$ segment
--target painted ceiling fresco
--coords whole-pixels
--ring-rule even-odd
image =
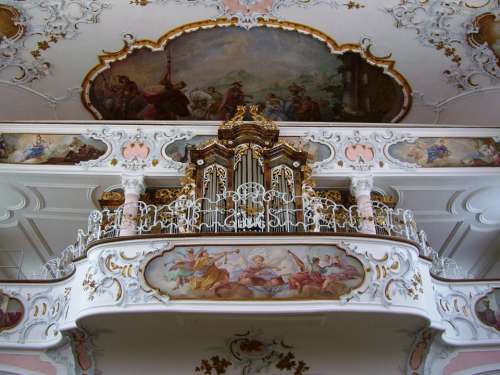
[[[84,83],[84,101],[97,119],[116,120],[229,120],[234,116],[238,105],[257,104],[265,118],[278,121],[319,122],[345,121],[362,122],[397,122],[406,114],[409,104],[409,86],[400,74],[387,66],[389,62],[361,55],[358,46],[339,46],[333,41],[328,40],[324,43],[314,38],[314,31],[301,26],[289,24],[287,30],[268,27],[256,27],[249,30],[232,26],[217,27],[209,21],[204,28],[180,36],[165,43],[165,38],[158,43],[139,42],[129,48],[126,55],[120,54],[102,57],[106,62],[110,61],[110,69],[97,67]]]
[[[80,135],[36,134],[0,134],[0,163],[21,164],[49,164],[62,165],[73,164],[98,158],[105,154],[107,147],[103,142],[86,138]]]
[[[305,246],[281,246],[277,245],[259,246],[241,246],[237,247],[222,245],[202,247],[179,247],[151,259],[144,268],[144,282],[159,293],[168,295],[172,298],[183,299],[252,300],[276,300],[317,298],[322,299],[337,299],[363,284],[365,273],[361,262],[355,258],[347,255],[344,250],[334,246],[309,245]]]
[[[379,2],[326,0],[301,1],[297,0],[171,0],[142,0],[122,2],[115,0],[84,0],[77,2],[58,0],[4,0],[0,7],[0,120],[89,120],[93,119],[170,120],[222,120],[232,112],[231,101],[259,104],[274,120],[308,122],[400,122],[430,124],[448,123],[497,125],[498,109],[487,104],[498,101],[500,95],[499,34],[499,3],[492,0],[451,1],[447,0],[383,0]],[[211,28],[207,19],[232,25],[224,28]],[[376,59],[369,51],[375,51],[386,59]],[[79,94],[83,91],[84,101],[80,102]],[[123,40],[127,46],[120,51]],[[95,69],[96,60],[102,63]]]
[[[462,167],[485,166],[500,166],[500,144],[489,138],[420,138],[413,142],[403,142],[394,144],[389,147],[389,154],[399,160],[416,164],[422,167],[430,168],[437,167]]]

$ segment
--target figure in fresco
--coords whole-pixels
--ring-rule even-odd
[[[167,56],[167,65],[165,74],[158,84],[150,87],[146,90],[144,96],[148,104],[142,113],[142,118],[146,120],[176,120],[190,115],[189,107],[190,101],[183,91],[187,85],[183,80],[173,83],[172,79],[170,53]]]
[[[118,79],[118,84],[112,84],[108,82],[105,76],[104,77],[105,90],[108,94],[108,108],[113,114],[113,118],[117,120],[125,120],[138,119],[137,113],[146,105],[142,94],[136,82],[132,81],[127,75],[120,75],[116,78]]]
[[[260,255],[256,255],[251,258],[251,264],[244,269],[239,276],[238,282],[246,286],[250,287],[254,286],[270,288],[285,284],[283,279],[276,271],[280,271],[280,267],[273,266],[265,263],[265,258]]]
[[[417,140],[414,145],[410,145],[408,150],[407,151],[407,156],[412,159],[418,164],[422,166],[426,164],[427,160],[427,147],[424,142],[420,141],[422,140]]]
[[[217,119],[217,115],[223,99],[223,95],[212,86],[207,87],[207,93],[209,94],[211,98],[211,102],[208,109],[207,118],[209,120],[215,120]]]
[[[466,155],[463,160],[463,163],[467,165],[481,166],[486,165],[500,165],[500,153],[497,149],[496,145],[493,141],[487,140],[488,141],[476,140],[476,150]]]
[[[90,145],[84,143],[76,137],[74,137],[71,143],[68,147],[67,153],[64,157],[62,162],[67,163],[75,164],[79,162],[94,159],[98,159],[102,154],[102,152]]]
[[[235,114],[237,107],[246,103],[245,100],[246,97],[251,98],[253,96],[244,94],[242,89],[243,85],[240,81],[237,81],[232,83],[230,87],[227,90],[223,98],[218,111],[218,115],[219,119],[224,120],[229,120]]]
[[[166,276],[168,280],[175,280],[176,282],[175,287],[172,289],[175,290],[181,287],[185,284],[189,282],[194,274],[194,267],[196,259],[198,254],[195,254],[193,249],[187,249],[186,253],[182,259],[178,260],[167,270],[167,274]]]
[[[103,155],[106,151],[106,147],[104,143],[86,139],[82,136],[68,135],[41,134],[34,136],[29,134],[11,134],[0,136],[0,163],[46,164],[62,165],[73,164],[92,159],[97,159]]]
[[[404,104],[410,93],[401,75],[389,73],[393,68],[386,69],[354,51],[338,51],[328,43],[322,43],[310,35],[304,35],[296,30],[287,30],[258,27],[242,32],[236,27],[203,29],[187,33],[181,31],[174,37],[170,37],[163,50],[149,48],[139,45],[132,46],[119,55],[109,55],[109,64],[100,64],[100,69],[93,70],[84,81],[84,102],[96,117],[101,119],[190,120],[226,120],[233,116],[238,105],[249,103],[260,106],[267,112],[267,116],[280,121],[353,121],[388,122],[401,120],[408,109]],[[119,83],[105,85],[103,81],[124,76]],[[312,57],[303,63],[297,62],[297,55]],[[246,48],[227,48],[234,43]]]
[[[44,140],[40,134],[36,135],[35,141],[32,145],[25,149],[24,154],[24,160],[34,159],[38,159],[42,157],[44,154],[45,150],[48,145],[48,142]]]
[[[144,275],[150,285],[169,294],[173,297],[186,298],[249,299],[327,298],[336,299],[362,283],[363,268],[338,250],[328,252],[294,247],[288,248],[281,247],[274,249],[253,248],[251,253],[239,248],[221,251],[214,247],[207,248],[199,247],[166,254],[150,262],[145,268]]]
[[[298,85],[294,82],[287,88],[290,94],[291,100],[290,98],[291,103],[290,108],[287,115],[289,120],[293,121],[297,120],[297,114],[301,107],[303,99],[305,95],[305,87]]]
[[[300,271],[290,276],[288,281],[290,289],[296,289],[300,294],[307,295],[316,295],[321,294],[338,296],[347,293],[349,289],[344,283],[347,280],[357,279],[361,276],[357,269],[353,266],[349,264],[347,258],[343,259],[341,256],[336,256],[332,259],[329,255],[323,256],[323,260],[318,257],[306,257],[307,261],[307,265],[297,256],[289,250],[289,254],[299,268]]]
[[[286,121],[287,119],[288,102],[277,96],[273,93],[269,93],[266,97],[266,100],[264,105],[263,114],[265,117],[273,121]]]
[[[437,160],[447,158],[450,154],[450,152],[446,144],[446,139],[441,139],[440,138],[438,142],[433,144],[427,148],[427,163],[431,164]]]
[[[495,312],[490,306],[490,301],[486,298],[482,300],[481,301],[482,309],[480,310],[475,309],[478,316],[478,317],[481,321],[487,325],[492,326],[500,330],[498,318]]]
[[[324,276],[324,281],[322,285],[322,290],[328,290],[331,285],[340,281],[350,280],[355,279],[361,277],[361,275],[357,269],[349,263],[346,256],[336,256],[332,258],[330,255],[327,254],[323,256],[321,265]]]
[[[419,368],[423,362],[425,358],[426,353],[430,346],[434,337],[434,333],[430,330],[425,330],[421,335],[420,339],[416,345],[412,353],[411,352],[409,363],[412,369],[415,370]]]
[[[0,159],[7,158],[8,154],[7,144],[3,134],[0,134]]]
[[[193,119],[198,120],[203,120],[208,119],[209,115],[209,109],[212,104],[212,97],[206,92],[200,89],[196,89],[191,91],[189,95],[190,103],[189,108]]]
[[[14,326],[20,321],[22,317],[22,313],[21,306],[17,308],[10,306],[11,302],[12,301],[10,297],[4,294],[0,293],[0,330]]]
[[[314,286],[321,288],[325,280],[323,273],[325,272],[325,268],[320,265],[320,257],[312,257],[306,256],[307,261],[307,265],[295,254],[289,250],[288,253],[291,257],[300,271],[291,276],[288,281],[290,289],[297,289],[300,293],[307,286]]]
[[[229,282],[229,273],[226,269],[219,268],[216,264],[217,261],[231,254],[238,254],[239,250],[220,252],[222,253],[209,254],[207,250],[202,249],[196,258],[193,267],[194,274],[192,280],[191,278],[190,287],[194,290],[214,290],[218,287],[223,285]]]
[[[317,102],[312,100],[311,96],[304,96],[295,108],[295,115],[297,121],[320,121],[321,119],[320,108]]]

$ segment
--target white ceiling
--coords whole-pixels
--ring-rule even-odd
[[[16,173],[0,176],[0,266],[13,266],[17,263],[21,255],[19,251],[24,253],[23,271],[26,276],[37,272],[39,267],[50,258],[60,253],[62,249],[75,241],[77,228],[86,228],[88,215],[92,209],[98,208],[97,200],[105,187],[119,183],[119,177],[94,177],[78,175],[63,175],[19,174]],[[15,269],[3,269],[5,277],[13,277]]]
[[[500,73],[485,74],[485,65],[479,64],[478,51],[467,42],[467,27],[478,14],[498,11],[498,2],[481,2],[474,0],[450,3],[442,0],[421,1],[411,0],[360,0],[356,2],[364,7],[349,9],[343,0],[313,0],[306,2],[295,0],[257,0],[256,4],[264,2],[273,9],[268,15],[310,26],[330,36],[339,44],[369,42],[374,56],[390,56],[395,62],[395,67],[408,81],[414,92],[414,105],[404,122],[410,124],[464,124],[472,126],[498,125],[499,107],[493,103],[500,103]],[[98,57],[103,51],[112,52],[122,49],[124,35],[132,36],[136,39],[156,40],[169,31],[184,24],[216,17],[223,13],[230,16],[235,14],[230,7],[253,2],[244,1],[214,0],[209,2],[198,0],[150,0],[147,6],[133,5],[131,1],[113,0],[85,0],[81,4],[93,4],[87,8],[79,8],[78,3],[59,0],[50,0],[51,7],[41,8],[46,3],[38,0],[17,1],[6,0],[1,3],[17,6],[28,18],[26,35],[15,45],[18,49],[15,60],[10,61],[11,68],[0,69],[0,120],[8,121],[25,120],[91,120],[92,116],[81,103],[79,92],[84,77],[98,62]],[[19,64],[28,67],[44,61],[50,63],[50,69],[33,82],[11,83],[18,73],[13,66]],[[461,65],[457,67],[445,53],[445,49],[439,49],[428,40],[439,34],[445,44],[452,40],[451,46],[456,49],[454,54],[461,58]],[[472,73],[477,86],[458,88],[456,80],[446,75],[445,71],[459,72]],[[42,50],[39,60],[34,60],[30,52],[36,49],[38,42],[49,39],[59,28],[63,30],[65,37],[59,36],[57,43],[50,42],[48,49]],[[446,8],[446,19],[439,20],[440,8]],[[495,58],[490,49],[490,60]],[[49,18],[48,8],[52,13]]]

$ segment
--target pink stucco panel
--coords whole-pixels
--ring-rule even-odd
[[[500,369],[500,350],[496,350],[494,351],[477,351],[461,352],[449,363],[444,367],[443,375],[451,375],[457,372],[470,368],[492,364],[498,363]]]

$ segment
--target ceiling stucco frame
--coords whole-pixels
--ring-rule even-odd
[[[217,19],[215,20],[207,20],[186,24],[168,31],[156,41],[148,40],[136,40],[130,35],[126,35],[124,39],[124,46],[116,52],[107,52],[103,55],[98,56],[99,63],[87,73],[82,82],[81,100],[85,108],[98,120],[104,120],[98,110],[92,104],[90,98],[90,91],[91,85],[98,75],[111,68],[111,63],[126,59],[135,49],[148,48],[152,51],[160,51],[164,49],[169,41],[191,32],[219,27],[239,27],[236,19]],[[412,90],[410,84],[400,72],[395,69],[395,61],[390,59],[391,54],[381,57],[372,54],[369,43],[348,43],[339,45],[335,40],[326,34],[314,28],[294,22],[274,20],[268,20],[260,19],[257,27],[263,27],[293,31],[310,36],[326,44],[331,54],[338,55],[348,52],[357,53],[370,65],[382,68],[384,73],[394,79],[401,88],[403,95],[403,102],[400,112],[390,121],[394,123],[400,122],[408,113],[412,105]],[[166,124],[175,124],[177,121],[161,121]]]

